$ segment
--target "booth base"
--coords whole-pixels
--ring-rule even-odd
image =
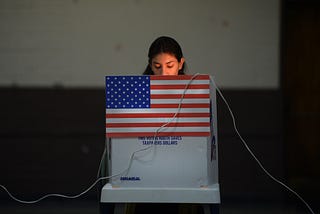
[[[101,195],[101,203],[190,203],[213,204],[220,204],[220,197],[219,184],[215,184],[210,186],[198,188],[171,188],[138,187],[115,187],[108,183],[102,188]]]

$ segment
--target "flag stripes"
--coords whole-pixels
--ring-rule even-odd
[[[188,75],[182,75],[178,76],[106,76],[106,137],[121,137],[164,136],[210,136],[210,87],[208,75],[199,75],[195,77]]]

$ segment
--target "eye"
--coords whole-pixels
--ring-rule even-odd
[[[173,68],[174,67],[174,63],[168,63],[167,66],[169,68]]]
[[[153,67],[157,69],[160,69],[161,67],[161,65],[157,63],[153,63]]]

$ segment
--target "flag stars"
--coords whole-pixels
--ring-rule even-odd
[[[109,76],[106,79],[106,104],[107,108],[150,108],[150,103],[149,99],[150,93],[149,94],[150,76]]]

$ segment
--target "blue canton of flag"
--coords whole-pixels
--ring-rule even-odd
[[[106,109],[133,108],[150,108],[150,76],[106,76]]]

